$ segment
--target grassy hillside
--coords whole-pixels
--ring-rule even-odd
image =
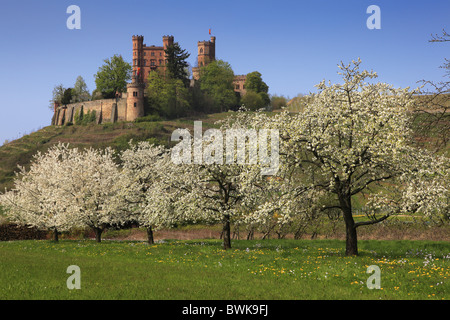
[[[8,143],[0,147],[0,192],[3,192],[5,188],[10,188],[18,165],[25,166],[29,163],[35,153],[39,151],[44,152],[51,146],[60,142],[65,143],[70,143],[71,146],[84,147],[104,148],[110,146],[118,151],[127,148],[129,140],[142,141],[148,140],[157,144],[168,145],[170,142],[170,137],[173,131],[178,128],[188,128],[192,131],[194,119],[184,118],[171,121],[153,121],[131,122],[109,123],[99,125],[71,126],[49,126]],[[194,118],[202,121],[204,129],[214,126],[214,122],[227,116],[227,112]]]

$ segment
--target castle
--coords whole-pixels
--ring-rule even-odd
[[[151,71],[156,71],[162,75],[165,75],[167,70],[167,60],[165,54],[165,50],[170,46],[174,44],[174,36],[163,36],[163,46],[157,46],[153,45],[149,46],[143,43],[145,37],[133,35],[132,40],[133,61],[132,62],[132,82],[128,84],[126,93],[117,94],[116,98],[91,101],[78,102],[65,105],[61,105],[55,102],[54,107],[54,114],[52,120],[52,125],[63,125],[67,123],[73,123],[75,118],[76,114],[84,114],[95,111],[96,119],[96,123],[114,122],[121,121],[133,121],[137,118],[144,116],[144,96],[148,76]],[[192,68],[193,81],[200,79],[200,68],[207,65],[215,60],[215,52],[216,36],[211,36],[209,41],[198,41],[198,51],[197,66]],[[234,90],[242,95],[245,94],[245,75],[237,75],[234,80]]]

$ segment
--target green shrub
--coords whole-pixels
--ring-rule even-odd
[[[84,112],[82,108],[80,113],[80,110],[77,110],[75,113],[74,120],[74,124],[78,125],[82,124],[82,123],[84,116]]]
[[[12,223],[6,223],[0,225],[0,241],[23,240],[42,240],[47,238],[47,232],[38,229],[33,227],[33,228],[27,226],[23,226]]]
[[[159,115],[155,114],[152,114],[142,117],[136,119],[135,122],[148,122],[161,121],[161,117]]]
[[[281,108],[286,106],[287,104],[287,99],[283,96],[277,96],[275,95],[271,97],[271,104],[272,110],[276,110],[281,109]]]
[[[88,123],[92,123],[96,122],[96,118],[97,118],[96,114],[96,110],[92,110],[90,116],[88,120]]]

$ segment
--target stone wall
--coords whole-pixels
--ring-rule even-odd
[[[92,112],[94,109],[96,113],[96,123],[101,123],[122,121],[126,121],[127,101],[126,97],[116,99],[104,99],[92,101],[79,102],[61,106],[55,108],[55,114],[52,123],[54,125],[63,125],[69,122],[74,123],[74,119],[77,112],[80,113],[82,109],[85,116],[89,110]]]

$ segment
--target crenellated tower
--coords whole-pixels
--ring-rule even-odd
[[[215,60],[215,43],[216,37],[212,36],[211,37],[210,41],[199,41],[198,44],[198,66],[200,67],[208,65],[211,62]]]
[[[127,105],[125,119],[127,121],[133,121],[137,118],[144,116],[144,93],[145,89],[144,74],[144,51],[143,36],[132,36],[133,48],[133,59],[132,82],[127,85]]]
[[[144,37],[142,36],[132,36],[133,48],[133,66],[132,74],[137,77],[137,82],[142,82],[144,78],[143,72],[144,50],[143,51],[144,46],[143,41]]]
[[[163,47],[165,51],[168,47],[173,45],[174,43],[174,37],[172,36],[167,35],[163,36]]]
[[[142,82],[138,82],[138,77],[133,74],[131,83],[127,84],[127,104],[125,120],[128,121],[133,121],[138,118],[144,116],[144,98],[145,84]]]
[[[198,81],[199,77],[200,68],[207,65],[212,62],[215,61],[215,49],[216,37],[212,35],[209,41],[199,41],[198,44],[198,50],[197,67],[193,68],[192,70],[194,79]]]

